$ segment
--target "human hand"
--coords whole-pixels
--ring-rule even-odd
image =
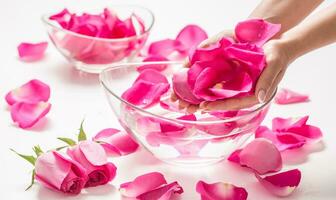
[[[196,111],[200,108],[203,110],[236,110],[252,106],[258,103],[262,103],[267,101],[271,98],[283,76],[290,62],[289,53],[288,49],[285,42],[280,39],[272,40],[266,43],[263,47],[266,58],[267,66],[262,73],[257,83],[255,91],[255,95],[245,97],[233,98],[211,102],[203,102],[199,105],[193,105],[180,99],[174,94],[173,94],[171,99],[174,101],[178,101],[180,110],[186,108],[188,112],[192,113]],[[201,43],[200,47],[205,47],[217,42],[223,37],[233,37],[233,31],[226,30],[208,39]],[[189,64],[187,61],[185,66],[189,68]]]

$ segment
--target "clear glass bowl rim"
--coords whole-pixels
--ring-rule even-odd
[[[92,36],[88,36],[83,34],[81,34],[65,29],[60,26],[53,24],[49,18],[50,16],[56,14],[54,13],[47,13],[42,15],[41,18],[44,24],[45,24],[52,27],[57,30],[65,32],[71,35],[83,38],[95,40],[99,41],[112,42],[120,42],[132,40],[143,37],[145,35],[150,32],[154,24],[155,20],[155,18],[153,12],[149,9],[145,7],[137,5],[128,5],[117,4],[113,5],[109,5],[108,7],[117,7],[115,8],[122,7],[127,8],[127,7],[131,8],[131,7],[144,10],[145,11],[149,13],[151,17],[151,21],[150,24],[145,30],[142,34],[129,37],[119,38],[101,38]]]
[[[233,117],[226,119],[215,120],[209,121],[192,121],[180,119],[165,117],[156,114],[148,111],[130,103],[121,98],[121,97],[113,92],[106,83],[104,76],[107,72],[121,68],[139,66],[139,65],[164,64],[172,65],[173,64],[183,64],[183,62],[177,61],[154,61],[152,62],[145,62],[129,63],[117,64],[109,67],[105,69],[100,73],[99,78],[101,84],[106,91],[120,101],[136,110],[151,116],[157,118],[164,120],[169,121],[176,123],[180,123],[194,125],[208,125],[220,123],[225,123],[237,121],[245,118],[261,110],[270,104],[275,96],[276,92],[277,94],[277,88],[274,92],[269,100],[261,104],[257,104],[260,105],[249,113]]]

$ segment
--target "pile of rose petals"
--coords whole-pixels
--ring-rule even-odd
[[[19,87],[15,89],[8,92],[5,98],[7,102],[10,107],[10,111],[11,115],[13,121],[18,124],[19,127],[24,129],[32,127],[35,124],[41,119],[50,111],[51,105],[48,101],[50,96],[50,87],[46,84],[39,80],[33,79]]]
[[[272,24],[260,19],[252,19],[238,23],[235,29],[235,39],[226,36],[216,43],[206,47],[200,47],[191,53],[189,58],[191,67],[187,70],[185,69],[179,73],[175,74],[173,81],[173,88],[176,95],[181,99],[191,104],[198,104],[203,101],[212,101],[221,100],[234,97],[243,97],[254,94],[254,89],[257,81],[261,73],[266,66],[265,57],[262,49],[262,45],[276,34],[280,29],[280,24]]]
[[[78,15],[75,13],[71,13],[66,9],[62,10],[61,12],[51,16],[49,19],[55,21],[63,28],[70,31],[80,34],[93,37],[106,38],[122,38],[134,36],[138,34],[142,34],[145,30],[142,20],[134,14],[125,20],[121,20],[116,13],[111,12],[109,9],[105,8],[103,12],[99,14],[95,14],[83,13],[82,15]],[[140,30],[137,30],[135,23],[140,25]],[[133,21],[136,20],[136,22]]]
[[[18,51],[19,57],[21,60],[29,62],[36,61],[42,59],[44,55],[47,48],[48,44],[47,42],[40,42],[40,43],[33,44],[35,43],[22,43],[17,47]]]
[[[175,39],[165,39],[153,42],[149,46],[147,51],[144,56],[146,57],[142,62],[154,61],[158,61],[181,60],[188,56],[189,52],[196,48],[202,41],[208,38],[207,33],[200,27],[196,25],[187,25],[179,32]],[[139,72],[146,69],[153,69],[159,71],[165,70],[167,66],[163,64],[158,64],[156,65],[147,65],[139,66],[138,69]]]
[[[242,149],[237,150],[231,154],[228,160],[241,165],[241,166],[250,168],[254,172],[256,177],[264,187],[272,193],[279,196],[286,196],[291,194],[299,184],[301,179],[301,172],[297,169],[295,169],[266,176],[262,176],[268,173],[279,172],[282,168],[282,162],[281,151],[302,147],[306,143],[318,141],[322,136],[321,130],[315,126],[307,124],[308,116],[297,118],[298,119],[288,118],[274,118],[272,124],[272,130],[271,130],[264,126],[259,127],[255,134],[256,138]]]
[[[65,9],[59,13],[52,15],[49,19],[54,21],[60,25],[63,29],[76,33],[74,34],[58,29],[51,33],[49,33],[56,46],[72,58],[88,64],[104,64],[119,61],[138,52],[145,42],[147,40],[148,34],[145,29],[145,25],[142,19],[134,13],[130,16],[123,20],[118,17],[118,15],[111,10],[105,8],[103,12],[99,14],[95,14],[83,13],[81,16],[74,13],[70,13],[67,9]],[[117,40],[121,38],[126,40]],[[60,31],[64,34],[59,34]]]

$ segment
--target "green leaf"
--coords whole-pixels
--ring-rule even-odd
[[[26,191],[28,190],[34,185],[35,181],[35,170],[33,170],[32,174],[31,181],[30,185],[24,190]]]
[[[62,141],[69,145],[69,146],[73,146],[76,145],[76,142],[70,138],[59,137],[58,139],[57,137],[57,139]]]
[[[81,123],[79,131],[80,131],[78,135],[78,142],[87,140],[87,137],[85,132],[83,128],[84,119]]]
[[[29,162],[30,163],[34,166],[35,166],[36,158],[35,157],[31,155],[27,155],[21,154],[12,149],[9,149],[12,151],[22,158]]]
[[[40,146],[38,145],[37,145],[33,147],[33,151],[34,151],[37,157],[38,157],[42,154],[44,153]]]
[[[63,149],[68,147],[68,145],[66,146],[59,147],[54,150],[59,151]]]

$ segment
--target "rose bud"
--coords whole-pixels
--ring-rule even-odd
[[[107,156],[105,152],[103,147],[99,144],[95,142],[91,141],[82,141],[77,145],[67,150],[67,154],[73,159],[80,163],[87,171],[88,179],[84,187],[93,187],[106,184],[114,178],[116,174],[116,166],[112,163],[107,161]]]
[[[87,180],[86,170],[78,163],[72,160],[66,155],[62,155],[61,153],[54,151],[48,152],[43,154],[37,158],[35,165],[35,179],[43,185],[51,189],[71,194],[79,194],[84,186]]]

